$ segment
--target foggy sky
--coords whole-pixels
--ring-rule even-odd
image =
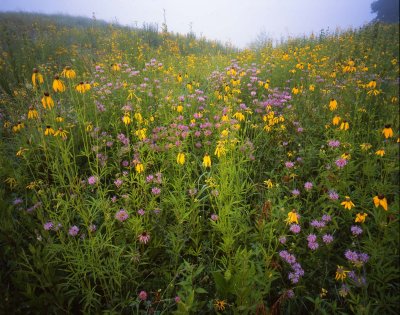
[[[257,38],[258,34],[263,33],[276,40],[290,36],[301,36],[313,32],[317,34],[323,29],[329,28],[332,32],[338,27],[343,30],[352,27],[359,27],[372,20],[376,16],[371,13],[370,5],[373,0],[194,0],[57,0],[0,0],[0,11],[30,11],[44,13],[60,13],[90,17],[94,12],[97,19],[101,19],[111,22],[116,21],[121,24],[133,26],[141,26],[145,23],[157,23],[160,29],[163,22],[163,8],[166,13],[166,20],[169,31],[185,34],[192,30],[196,35],[218,40],[224,43],[229,42],[234,45],[242,48]]]

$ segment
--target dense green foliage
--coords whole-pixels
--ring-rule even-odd
[[[1,39],[0,72],[0,197],[0,243],[1,313],[14,314],[323,314],[396,314],[399,307],[399,86],[398,25],[371,24],[359,29],[289,40],[276,47],[270,45],[241,51],[189,35],[169,34],[165,28],[160,32],[153,26],[136,29],[90,20],[20,14],[0,14]]]

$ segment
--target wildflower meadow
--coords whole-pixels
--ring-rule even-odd
[[[274,46],[271,41],[244,51],[190,34],[183,35],[170,33],[166,24],[159,30],[150,24],[141,28],[129,28],[89,19],[16,13],[0,13],[0,66],[0,267],[0,314],[396,314],[400,307],[399,226],[399,26],[375,23],[344,31],[325,31],[303,38],[290,38]]]

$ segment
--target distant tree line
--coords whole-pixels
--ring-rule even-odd
[[[373,2],[372,1],[371,7],[372,13],[376,13],[377,15],[374,20],[374,21],[378,22],[393,23],[398,23],[399,21],[399,0],[377,0]]]

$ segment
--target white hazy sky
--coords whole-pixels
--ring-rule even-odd
[[[194,0],[64,0],[0,0],[0,11],[29,11],[45,13],[61,13],[91,17],[94,11],[97,18],[110,22],[117,21],[121,24],[132,26],[136,25],[140,26],[144,23],[157,23],[160,29],[163,19],[163,9],[165,9],[167,25],[170,31],[186,34],[190,31],[190,24],[195,35],[202,35],[210,39],[217,39],[224,43],[229,42],[238,47],[243,47],[256,39],[261,32],[276,40],[290,36],[299,36],[313,32],[318,34],[321,29],[329,29],[334,31],[338,27],[345,29],[352,27],[358,27],[372,20],[374,16],[371,12],[370,5],[373,0]]]

